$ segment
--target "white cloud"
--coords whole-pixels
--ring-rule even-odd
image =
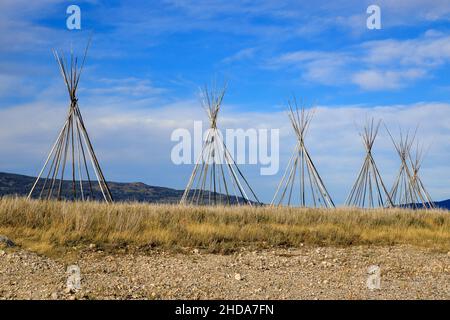
[[[0,73],[0,97],[5,96],[7,96],[13,92],[16,94],[15,88],[20,88],[21,81],[21,78],[13,75],[5,74]]]
[[[398,0],[394,1],[386,0],[380,0],[377,2],[386,14],[387,22],[390,26],[407,25],[412,25],[420,21],[427,21],[450,20],[450,3],[446,0],[436,0],[432,1],[422,0]],[[366,1],[370,2],[371,0]]]
[[[241,50],[240,50],[234,54],[222,60],[222,62],[227,63],[229,63],[244,60],[253,58],[257,50],[257,48],[246,48]]]
[[[406,40],[392,40],[394,39],[366,42],[361,46],[366,52],[364,62],[372,64],[387,64],[396,63],[407,66],[432,67],[441,65],[450,61],[450,36],[444,35],[440,33],[434,33],[426,32],[425,35],[416,39]]]
[[[352,82],[356,84],[361,88],[367,90],[397,89],[404,86],[412,81],[422,77],[425,75],[425,71],[418,69],[409,69],[411,70],[397,71],[390,71],[368,70],[357,72],[352,76]]]
[[[96,95],[133,96],[131,97],[148,96],[152,96],[160,94],[165,92],[165,89],[155,87],[150,80],[146,79],[141,79],[130,77],[132,78],[105,79],[107,78],[100,79],[95,83],[93,88],[85,89],[89,94]]]
[[[441,33],[431,31],[418,38],[407,40],[396,40],[392,39],[366,42],[359,45],[348,47],[338,51],[319,51],[315,50],[307,51],[303,50],[294,52],[284,53],[268,62],[268,68],[297,68],[301,73],[302,79],[315,83],[338,86],[352,82],[364,90],[389,90],[408,86],[416,81],[432,75],[433,71],[446,66],[450,61],[450,37]]]

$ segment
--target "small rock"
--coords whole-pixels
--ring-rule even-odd
[[[68,277],[66,283],[66,288],[70,293],[74,293],[80,290],[81,288],[81,279],[80,270],[79,266],[75,265],[71,265],[67,267],[67,271]]]
[[[193,252],[195,254],[199,254],[199,250],[198,249],[194,249]]]
[[[53,292],[51,295],[51,299],[53,300],[57,300],[58,298],[58,293],[57,292]]]
[[[15,245],[15,243],[7,237],[2,235],[0,235],[0,244],[3,244],[7,246],[5,247],[14,247]]]
[[[237,273],[235,273],[235,277],[234,275],[235,280],[240,281],[242,280],[242,278],[241,274]]]
[[[3,256],[7,253],[5,251],[1,250],[0,251],[0,256]]]
[[[96,248],[96,244],[91,243],[89,246],[90,249],[95,249]]]

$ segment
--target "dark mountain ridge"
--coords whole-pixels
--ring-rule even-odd
[[[131,201],[155,203],[178,203],[183,195],[184,190],[178,190],[170,188],[147,185],[141,182],[124,183],[112,182],[108,182],[109,187],[114,201],[122,202]],[[0,197],[10,195],[27,196],[37,178],[18,174],[7,173],[0,172]],[[73,199],[72,181],[63,181],[61,191],[62,199]],[[102,193],[97,183],[92,183],[93,200],[102,200]],[[40,181],[35,190],[32,198],[38,198],[44,182]],[[203,193],[203,203],[209,203],[209,193]],[[84,190],[89,190],[89,183],[83,180],[83,186]],[[230,197],[230,204],[237,204],[236,197]],[[217,197],[225,202],[225,196],[217,193]],[[244,202],[243,197],[238,197],[240,203]],[[60,180],[56,180],[56,185],[59,185]],[[213,197],[213,192],[210,196]]]
[[[159,203],[175,203],[179,201],[183,193],[183,190],[177,190],[169,188],[154,186],[150,186],[140,182],[126,183],[108,182],[114,200],[119,201],[133,201]],[[37,178],[24,175],[0,172],[0,196],[10,195],[27,196],[36,179]],[[64,181],[62,191],[63,196],[71,193],[71,182],[67,181]],[[101,194],[97,184],[93,186],[94,195],[96,199],[101,199]]]
[[[112,194],[115,201],[132,201],[156,203],[179,203],[184,191],[170,188],[148,185],[141,182],[124,183],[112,182],[108,182]],[[0,197],[10,195],[27,196],[36,178],[34,177],[24,175],[0,172]],[[434,202],[436,207],[438,208],[450,210],[450,199],[446,200]],[[70,194],[71,190],[71,182],[67,181],[64,181],[62,194]],[[96,199],[101,199],[101,194],[98,186],[93,186]]]

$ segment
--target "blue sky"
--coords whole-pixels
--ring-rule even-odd
[[[51,52],[52,48],[69,51],[70,46],[80,53],[92,32],[93,41],[79,91],[80,105],[107,177],[112,180],[135,181],[183,189],[192,166],[174,166],[170,160],[170,132],[178,127],[192,128],[192,120],[206,120],[197,97],[198,87],[216,78],[227,80],[229,84],[222,115],[222,127],[261,127],[280,128],[282,137],[280,173],[294,143],[291,130],[283,112],[287,98],[294,94],[308,104],[317,104],[319,110],[310,131],[310,150],[337,203],[342,202],[352,183],[363,152],[355,124],[360,124],[369,114],[381,118],[396,128],[412,129],[420,122],[420,137],[429,150],[423,169],[424,179],[436,199],[450,198],[449,140],[450,128],[450,2],[445,0],[375,1],[302,1],[225,1],[168,0],[164,1],[17,1],[7,0],[0,3],[0,117],[0,171],[36,174],[63,120],[67,97]],[[383,132],[377,144],[379,161],[388,182],[398,167],[397,160],[387,137]],[[261,177],[256,166],[247,166],[246,172],[263,200],[269,201],[280,175]],[[82,12],[82,31],[66,30],[66,7],[71,4],[79,5]],[[371,3],[381,6],[382,30],[366,29],[366,9]]]

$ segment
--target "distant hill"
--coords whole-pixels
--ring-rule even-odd
[[[433,202],[435,203],[436,207],[443,209],[445,209],[450,210],[450,199],[446,199],[448,200],[438,201]]]
[[[113,196],[114,200],[119,201],[135,201],[144,202],[167,203],[177,203],[181,198],[183,191],[169,188],[150,186],[143,183],[126,183],[108,182]],[[6,195],[12,195],[27,196],[36,178],[28,176],[8,173],[0,173],[0,197]],[[62,195],[70,193],[71,182],[64,181]],[[96,198],[101,199],[100,191],[97,184],[93,186],[93,187]]]
[[[126,183],[108,182],[114,201],[132,201],[158,203],[178,203],[183,195],[184,191],[164,187],[150,186],[140,182],[134,183]],[[0,197],[7,195],[27,196],[33,185],[36,179],[35,177],[26,176],[17,174],[5,173],[0,172]],[[63,181],[62,188],[62,197],[71,198],[72,195],[71,190],[72,183],[68,181]],[[100,200],[102,197],[98,184],[94,183],[93,188],[94,198]],[[83,185],[85,190],[88,190],[88,183],[84,181]],[[41,190],[42,183],[37,186],[36,190]],[[236,199],[229,199],[232,204],[236,203]],[[207,200],[208,194],[204,194],[204,199]],[[244,201],[239,196],[239,201]]]

